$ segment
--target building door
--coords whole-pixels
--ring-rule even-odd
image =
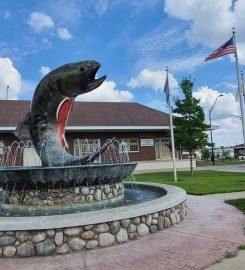
[[[23,166],[41,166],[41,160],[37,153],[36,152],[34,147],[26,147],[24,148],[23,157]]]
[[[166,138],[156,138],[155,141],[155,146],[156,160],[172,159],[171,158],[171,153],[169,148],[169,144],[170,140]]]

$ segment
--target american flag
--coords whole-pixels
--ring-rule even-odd
[[[166,78],[166,79],[164,87],[164,92],[166,95],[166,101],[169,106],[170,100],[170,94],[169,87],[168,72]]]
[[[235,53],[235,48],[234,44],[233,37],[231,38],[217,49],[213,52],[206,58],[205,57],[205,61],[211,60],[222,56],[228,54]]]

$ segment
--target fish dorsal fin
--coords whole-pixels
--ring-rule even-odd
[[[31,112],[27,113],[23,120],[19,123],[15,131],[14,130],[14,134],[17,138],[25,143],[31,140],[30,127],[30,120]]]

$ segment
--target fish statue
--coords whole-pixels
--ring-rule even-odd
[[[101,67],[97,61],[90,60],[74,63],[66,64],[48,73],[40,82],[36,88],[34,94],[31,104],[30,110],[21,123],[17,127],[14,133],[23,142],[32,141],[36,151],[40,158],[44,167],[51,167],[68,166],[86,164],[90,163],[96,159],[112,143],[113,139],[104,144],[98,151],[80,157],[74,156],[67,152],[68,146],[65,137],[65,129],[67,121],[75,99],[79,95],[87,93],[99,87],[107,77],[95,78],[97,70]]]

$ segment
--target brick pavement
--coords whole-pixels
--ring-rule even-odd
[[[194,196],[188,196],[188,201],[189,213],[185,220],[177,226],[159,233],[150,235],[141,239],[116,246],[89,251],[57,256],[16,259],[0,259],[0,270],[57,270],[124,270],[196,270],[203,269],[212,264],[224,258],[227,253],[236,251],[239,246],[245,243],[245,238],[243,230],[245,226],[245,216],[239,211],[233,207],[211,198]]]

